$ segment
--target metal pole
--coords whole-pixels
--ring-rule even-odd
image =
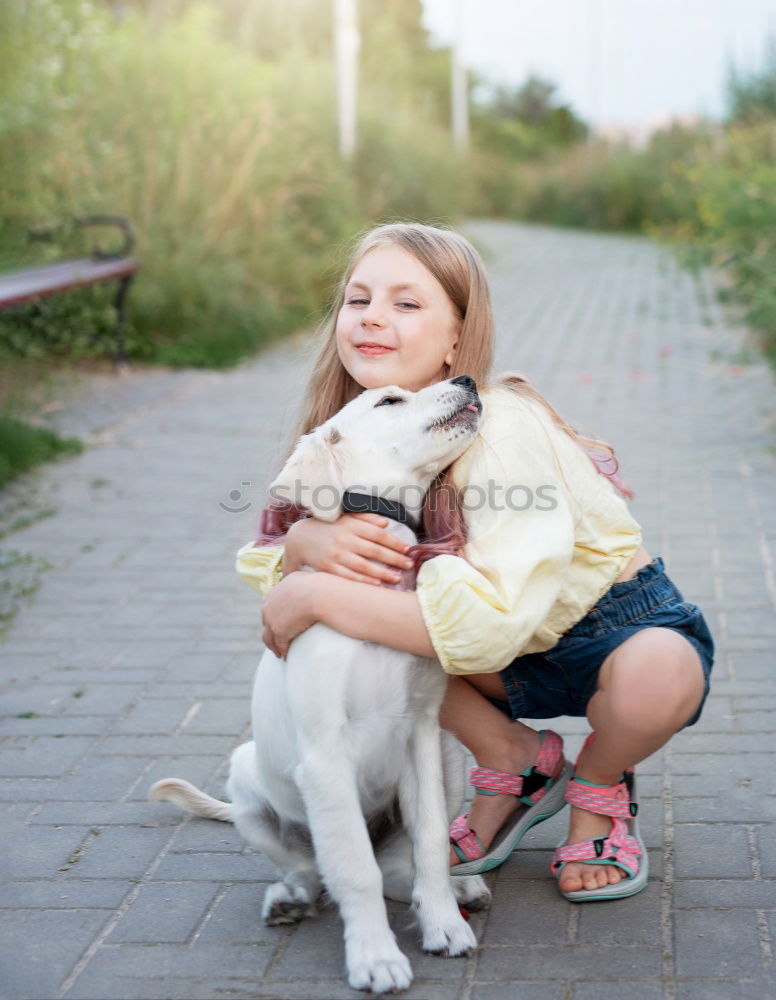
[[[469,145],[468,81],[466,69],[463,58],[463,0],[453,0],[452,6],[453,32],[451,70],[452,131],[455,148],[459,151],[465,151]]]
[[[353,156],[356,146],[356,126],[358,71],[358,53],[360,46],[360,39],[357,22],[357,0],[335,0],[335,49],[339,141],[340,155],[347,160]]]

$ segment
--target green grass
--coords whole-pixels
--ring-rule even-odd
[[[10,416],[0,414],[0,488],[19,475],[36,465],[59,457],[75,455],[83,450],[83,444],[75,438],[62,438],[51,430],[34,427]]]

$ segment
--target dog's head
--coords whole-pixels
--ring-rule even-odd
[[[428,487],[437,474],[459,456],[474,441],[482,408],[474,380],[467,376],[458,376],[413,393],[395,386],[366,390],[325,423],[301,438],[285,466],[269,489],[274,499],[299,505],[321,520],[334,521],[341,514],[343,493],[348,490],[400,501],[411,511],[419,512]]]

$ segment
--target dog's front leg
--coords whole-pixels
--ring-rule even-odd
[[[412,974],[408,960],[399,949],[388,923],[382,892],[382,877],[374,855],[361,808],[352,766],[341,745],[312,746],[304,754],[295,776],[304,797],[317,860],[324,882],[331,896],[338,904],[345,928],[346,958],[349,984],[356,989],[367,989],[377,993],[407,989],[411,982]]]
[[[347,741],[347,691],[351,673],[360,666],[363,655],[362,645],[319,624],[314,626],[294,640],[286,666],[289,698],[295,725],[299,755],[294,777],[303,798],[319,869],[329,893],[338,905],[345,927],[346,958],[349,984],[355,989],[369,989],[377,993],[406,989],[413,979],[409,962],[399,949],[389,925],[382,893],[382,878],[369,837],[361,805],[355,768]]]
[[[415,881],[413,891],[413,902],[417,911],[423,936],[422,947],[427,952],[454,957],[469,954],[478,944],[473,932],[461,914],[449,879],[449,841],[440,747],[440,735],[436,712],[424,712],[418,720],[411,742],[412,765],[401,777],[399,795],[403,819],[412,840],[415,865]]]

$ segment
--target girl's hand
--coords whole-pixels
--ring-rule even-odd
[[[413,561],[404,554],[409,546],[386,530],[387,519],[372,513],[354,514],[347,513],[340,516],[336,522],[328,523],[309,517],[294,523],[287,533],[284,551],[284,571],[288,574],[304,565],[355,581],[375,584],[400,582],[401,576],[400,569],[412,569]]]
[[[308,572],[299,572],[285,578],[269,591],[262,608],[263,632],[263,643],[278,657],[285,659],[291,641],[317,621],[313,608],[313,601],[317,574]]]

